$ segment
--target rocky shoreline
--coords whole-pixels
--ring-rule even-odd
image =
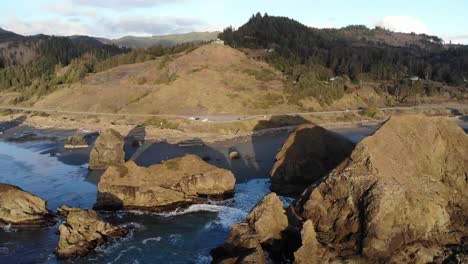
[[[213,263],[281,263],[286,262],[305,263],[342,262],[373,263],[383,260],[397,263],[437,261],[454,257],[466,259],[463,250],[447,251],[447,245],[462,245],[468,234],[464,221],[468,218],[467,175],[468,139],[466,133],[452,122],[445,119],[419,116],[402,116],[389,119],[371,136],[356,144],[314,124],[300,126],[293,130],[279,151],[271,173],[271,193],[255,206],[244,221],[234,224],[225,243],[212,251]],[[117,131],[109,129],[99,135],[89,157],[91,169],[106,169],[99,182],[95,210],[133,210],[155,212],[166,212],[211,200],[227,199],[234,195],[236,179],[232,172],[209,164],[197,155],[186,155],[146,167],[138,165],[133,161],[125,161],[125,139]],[[60,207],[57,214],[48,211],[45,201],[14,186],[0,184],[0,222],[18,227],[47,227],[55,224],[59,215],[65,217],[59,228],[60,241],[55,253],[61,258],[73,258],[87,255],[97,246],[127,234],[125,227],[112,225],[102,220],[96,211],[77,208]],[[291,206],[285,209],[276,194],[300,195]],[[68,140],[82,146],[88,141],[74,137]],[[236,152],[230,150],[226,155]]]

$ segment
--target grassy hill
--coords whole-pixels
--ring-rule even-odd
[[[52,93],[35,101],[26,102],[35,107],[75,111],[148,114],[204,115],[217,114],[231,114],[235,115],[315,111],[331,109],[352,109],[374,105],[386,105],[394,103],[395,98],[382,91],[379,83],[366,83],[359,87],[349,82],[320,84],[330,90],[339,90],[345,85],[349,88],[341,97],[327,104],[318,98],[311,96],[302,98],[298,101],[292,100],[293,96],[286,86],[286,76],[265,62],[253,59],[242,52],[227,46],[216,44],[207,44],[195,49],[145,62],[119,66],[106,71],[90,74],[80,82],[69,85],[64,85]],[[440,94],[439,100],[449,100],[450,94]]]
[[[226,46],[215,44],[208,44],[191,51],[170,56],[166,56],[146,62],[121,66],[102,72],[90,75],[80,82],[60,89],[35,103],[34,107],[55,108],[82,111],[132,113],[165,114],[182,114],[186,115],[224,113],[240,114],[245,113],[255,113],[267,111],[294,111],[297,107],[286,103],[286,99],[283,89],[283,75],[264,62],[254,60],[247,57],[244,53]]]
[[[118,39],[112,39],[112,40],[101,38],[97,38],[100,42],[107,44],[114,44],[120,47],[135,48],[147,48],[156,45],[160,45],[166,47],[172,46],[183,43],[200,42],[206,42],[211,41],[217,39],[219,32],[191,32],[191,33],[167,35],[146,37],[128,36],[123,37]]]

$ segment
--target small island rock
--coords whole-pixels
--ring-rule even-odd
[[[165,161],[161,164],[153,165],[147,168],[139,166],[134,162],[130,161],[124,164],[109,167],[102,176],[98,186],[98,196],[95,209],[133,209],[151,211],[165,211],[192,204],[206,202],[208,198],[223,198],[232,196],[234,191],[235,183],[235,177],[230,171],[213,166],[205,162],[197,156],[193,155],[187,155],[183,157]]]
[[[0,225],[4,224],[19,227],[40,227],[53,225],[55,224],[54,217],[47,208],[47,202],[40,198],[25,191],[18,187],[12,185],[0,183]]]
[[[108,129],[99,135],[90,154],[89,168],[93,170],[98,169],[105,169],[111,165],[115,165],[124,163],[125,156],[124,147],[124,140],[123,136],[116,131],[112,129]]]

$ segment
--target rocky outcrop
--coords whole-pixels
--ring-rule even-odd
[[[211,254],[213,257],[213,263],[267,263],[261,246],[272,246],[274,242],[282,238],[282,232],[288,227],[288,220],[279,197],[276,194],[272,193],[263,198],[254,208],[249,214],[244,222],[237,223],[232,226],[230,234],[223,245],[213,250]]]
[[[358,144],[350,157],[341,164],[319,183],[310,187],[295,204],[292,209],[299,221],[304,223],[302,235],[302,246],[295,254],[297,263],[315,263],[319,260],[323,263],[347,260],[353,260],[363,263],[387,262],[392,263],[426,263],[445,256],[445,246],[449,244],[459,244],[463,237],[468,236],[468,136],[457,125],[446,119],[417,116],[391,117],[374,135],[365,139]]]
[[[94,170],[95,169],[106,169],[108,166],[120,164],[124,163],[125,156],[124,147],[124,138],[116,131],[112,129],[108,129],[99,135],[94,144],[94,146],[90,154],[89,168]]]
[[[181,206],[206,202],[207,198],[223,198],[233,195],[235,184],[235,177],[230,171],[213,166],[205,162],[195,155],[188,155],[183,157],[165,161],[161,164],[151,166],[147,168],[139,166],[132,161],[119,165],[109,167],[102,176],[98,186],[98,196],[95,208],[100,209],[133,209],[153,211],[162,211],[171,210]]]
[[[128,230],[123,227],[114,226],[102,220],[94,210],[85,210],[78,208],[67,208],[61,208],[59,211],[66,216],[66,220],[60,225],[59,229],[60,239],[55,254],[60,258],[70,258],[84,256],[88,254],[99,245],[103,244],[111,239],[126,236]]]
[[[75,135],[68,137],[66,142],[65,143],[64,148],[68,149],[83,148],[87,148],[88,146],[88,144],[84,136],[83,135],[75,134]]]
[[[354,148],[354,143],[339,135],[313,124],[300,125],[295,129],[291,133],[276,157],[276,162],[271,172],[271,190],[284,195],[300,194],[311,184],[323,177],[349,156]]]
[[[55,223],[54,218],[50,211],[48,210],[46,201],[36,196],[24,191],[18,187],[11,185],[0,183],[0,225],[4,224],[19,227],[40,227],[54,225]]]

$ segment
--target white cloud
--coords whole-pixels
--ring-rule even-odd
[[[134,8],[150,7],[165,4],[181,2],[186,0],[71,0],[74,4],[80,5],[98,7],[119,10]]]
[[[10,16],[4,25],[2,25],[5,29],[24,35],[46,34],[49,35],[91,35],[93,31],[89,25],[64,19],[49,19],[29,21],[23,20],[15,16]]]
[[[76,6],[71,3],[67,1],[61,4],[46,7],[46,10],[52,13],[53,13],[65,16],[82,17],[82,16],[87,17],[95,17],[96,15],[96,11],[91,8],[87,7],[82,7]]]
[[[408,16],[387,16],[374,22],[374,25],[398,32],[409,33],[413,32],[416,33],[430,33],[426,26],[423,22],[415,18]]]
[[[465,35],[454,35],[444,36],[443,38],[447,43],[450,42],[454,43],[455,44],[468,44],[468,34],[463,34]]]
[[[112,38],[118,38],[127,35],[147,36],[152,35],[162,35],[178,33],[185,33],[195,31],[208,31],[221,30],[225,27],[208,24],[199,19],[179,17],[121,17],[103,18],[99,19],[95,18],[83,19],[74,16],[59,18],[38,20],[26,20],[14,16],[10,16],[5,23],[1,26],[8,30],[24,35],[44,34],[61,36],[78,35],[85,35]]]
[[[130,34],[141,35],[160,35],[178,33],[184,33],[196,30],[196,29],[205,25],[203,21],[198,19],[177,17],[124,17],[117,19],[102,19],[97,24],[101,25],[103,30],[105,31],[105,35],[126,35]]]

